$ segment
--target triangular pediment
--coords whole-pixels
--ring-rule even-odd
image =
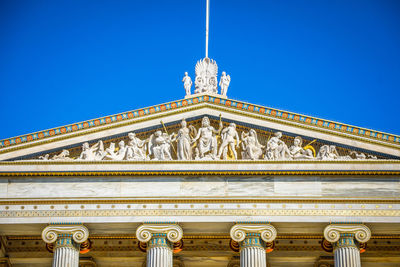
[[[223,140],[219,124],[222,123],[224,129],[228,127],[230,123],[235,123],[240,145],[236,148],[237,160],[249,160],[245,150],[250,151],[245,140],[250,135],[250,131],[255,133],[258,145],[262,152],[254,146],[254,151],[261,154],[252,160],[323,160],[338,159],[342,160],[383,159],[400,159],[400,140],[397,136],[306,116],[209,95],[202,95],[186,99],[96,119],[0,141],[0,160],[4,161],[61,160],[85,160],[81,157],[83,144],[88,142],[90,147],[97,146],[104,150],[118,152],[118,145],[122,140],[127,147],[130,141],[129,133],[134,132],[138,141],[147,143],[142,149],[146,159],[132,158],[130,160],[151,160],[155,158],[150,147],[157,131],[169,134],[172,139],[170,147],[172,160],[178,160],[178,139],[171,133],[179,133],[182,119],[186,119],[191,143],[202,126],[202,119],[207,116],[210,121],[210,126],[220,133],[213,133],[217,139],[217,154],[221,154],[220,159],[224,159],[224,152],[219,153]],[[271,142],[278,139],[285,149],[295,151],[300,149],[304,155],[290,156],[289,152],[282,152],[284,156],[271,155],[268,151]],[[191,160],[199,159],[198,151],[199,139],[190,145],[192,150]],[[127,160],[127,158],[114,157],[112,155],[101,159],[96,157],[96,160]],[[228,145],[226,158],[233,159],[234,155]],[[68,151],[68,156],[64,157],[62,151]],[[277,138],[276,132],[281,132],[282,136]],[[322,157],[325,149],[328,156]],[[208,156],[207,160],[213,159]]]

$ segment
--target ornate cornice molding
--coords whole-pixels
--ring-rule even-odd
[[[150,119],[173,113],[178,113],[190,109],[196,109],[207,106],[233,113],[244,113],[248,116],[257,117],[278,122],[282,124],[288,124],[323,132],[328,132],[332,134],[345,136],[349,138],[398,148],[400,137],[396,135],[376,131],[312,117],[299,114],[229,99],[225,99],[212,96],[204,95],[200,96],[171,102],[154,106],[131,111],[109,116],[51,129],[26,135],[0,140],[0,148],[13,146],[25,143],[44,143],[39,141],[40,140],[61,135],[61,139],[65,136],[76,136],[72,134],[78,131],[78,134],[97,131],[131,124],[144,119]],[[24,146],[7,149],[1,149],[0,153],[18,149]]]
[[[324,238],[328,241],[332,243],[338,242],[342,234],[353,234],[356,240],[361,243],[366,243],[371,237],[371,233],[370,229],[366,226],[362,224],[332,224],[325,227],[324,232]]]
[[[231,237],[234,241],[239,242],[243,241],[248,233],[255,233],[260,234],[261,239],[266,242],[270,242],[274,241],[277,235],[277,231],[276,231],[275,227],[269,224],[237,224],[232,227],[230,231],[230,235]]]
[[[42,239],[47,243],[53,243],[57,240],[60,235],[71,235],[74,242],[78,243],[82,243],[86,241],[87,240],[89,236],[89,232],[87,228],[85,226],[81,225],[61,225],[53,224],[55,225],[50,225],[45,228],[42,233]]]
[[[137,228],[136,235],[137,239],[141,242],[143,242],[147,243],[153,236],[153,234],[166,234],[166,237],[169,241],[173,243],[177,242],[181,240],[183,236],[183,231],[181,227],[179,225],[175,224],[143,224]]]
[[[194,175],[199,176],[203,175],[216,176],[263,176],[267,175],[282,176],[290,176],[294,175],[299,176],[373,176],[396,176],[400,175],[400,171],[96,171],[66,172],[60,171],[62,172],[0,172],[0,177],[65,177],[70,176],[74,177],[79,176],[79,177],[116,176],[121,177],[144,176],[181,176]]]

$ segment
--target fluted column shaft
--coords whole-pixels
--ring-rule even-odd
[[[353,236],[349,236],[347,236],[349,235],[343,236],[335,243],[334,244],[334,255],[335,267],[361,267],[360,252],[358,247],[354,240]]]
[[[79,252],[80,244],[76,244],[72,239],[72,235],[71,235],[66,234],[59,237],[56,242],[55,245],[53,260],[53,267],[78,267],[79,265]]]
[[[260,236],[258,236],[254,235],[247,236],[240,244],[240,267],[266,267],[266,258],[265,243],[261,240]]]
[[[166,238],[166,234],[159,234],[152,237],[148,243],[147,256],[147,267],[173,267],[173,249],[172,245]]]

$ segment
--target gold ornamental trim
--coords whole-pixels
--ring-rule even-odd
[[[276,160],[213,160],[215,161],[207,160],[173,160],[169,161],[161,160],[153,161],[155,160],[135,161],[124,160],[122,161],[113,160],[107,161],[90,161],[76,160],[54,161],[33,160],[19,161],[0,161],[0,166],[3,165],[121,165],[174,165],[189,164],[199,165],[210,164],[217,165],[224,164],[243,165],[248,164],[252,165],[259,164],[265,164],[269,165],[276,164],[291,164],[295,165],[300,164],[348,164],[355,165],[398,164],[400,165],[400,160],[382,159],[369,159],[359,160],[354,159],[350,160]]]
[[[134,217],[143,216],[330,216],[347,217],[352,216],[375,217],[400,217],[400,210],[372,210],[368,209],[358,210],[334,210],[312,209],[243,209],[204,209],[200,210],[196,209],[181,209],[177,210],[165,209],[149,209],[145,210],[131,209],[118,210],[110,209],[105,210],[37,210],[31,211],[27,210],[15,211],[2,211],[0,214],[0,218],[31,217],[103,217],[136,216]]]
[[[82,171],[78,172],[0,172],[0,177],[58,177],[71,176],[76,177],[111,176],[127,177],[144,176],[201,176],[205,175],[210,176],[264,176],[268,175],[279,176],[316,176],[371,176],[396,176],[400,175],[400,171],[89,171],[87,172]]]
[[[12,200],[0,201],[0,205],[44,205],[73,204],[172,204],[183,204],[192,203],[209,204],[220,203],[233,204],[237,203],[268,204],[284,203],[307,204],[335,204],[339,203],[341,204],[345,203],[352,204],[400,204],[400,198],[392,199],[384,199],[380,197],[376,199],[362,199],[364,198],[356,199],[357,198],[349,199],[344,199],[341,197],[326,199],[286,199],[282,198],[266,199],[228,199],[198,198],[194,199],[190,198],[160,199],[93,199],[71,200],[65,199],[43,200]]]
[[[321,240],[324,236],[321,234],[297,233],[299,234],[291,233],[284,233],[282,234],[278,234],[276,239],[283,240],[293,240],[312,239]],[[230,234],[200,233],[198,234],[193,234],[183,235],[182,239],[224,239],[228,240],[231,239]],[[127,234],[126,235],[116,234],[109,234],[105,235],[97,234],[91,234],[89,238],[94,240],[115,239],[136,239],[136,236]],[[23,235],[9,235],[5,237],[7,241],[34,240],[40,240],[42,239],[40,235],[31,235],[27,236]],[[372,235],[371,240],[378,239],[382,240],[389,239],[400,239],[400,234],[381,234],[377,235]]]
[[[55,137],[51,139],[44,140],[33,143],[21,145],[16,147],[5,148],[0,150],[0,154],[2,154],[18,150],[32,147],[53,142],[64,140],[89,134],[130,125],[137,123],[160,118],[163,118],[169,115],[174,115],[189,111],[212,107],[213,109],[233,114],[238,114],[253,118],[276,122],[276,123],[280,124],[293,126],[310,130],[317,132],[325,133],[363,142],[374,144],[397,149],[400,149],[400,146],[396,144],[388,143],[384,141],[375,140],[367,136],[356,135],[353,133],[343,133],[304,124],[300,122],[285,121],[281,119],[272,117],[267,115],[255,114],[249,112],[227,108],[221,104],[202,102],[194,105],[198,106],[182,107],[175,110],[170,110],[157,114],[152,114],[148,117],[140,118],[135,118],[112,125],[104,126],[97,129],[93,128],[82,132],[72,133],[66,136]],[[361,128],[365,130],[370,130],[365,128]],[[356,127],[350,125],[345,126]],[[383,134],[389,134],[387,133],[382,133]],[[303,116],[305,115],[297,114]]]

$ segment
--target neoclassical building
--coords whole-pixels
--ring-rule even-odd
[[[224,72],[218,84],[216,63],[207,58],[198,62],[194,83],[187,74],[183,80],[187,95],[183,99],[7,139],[0,141],[0,200],[1,266],[62,266],[201,267],[233,267],[336,266],[391,267],[400,266],[400,136],[385,133],[235,100],[226,97],[231,77]],[[196,93],[191,94],[193,82]]]

